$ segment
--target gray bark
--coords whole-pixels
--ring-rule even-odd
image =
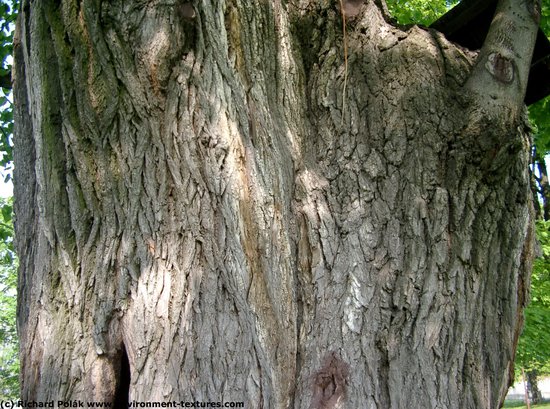
[[[540,390],[538,386],[538,374],[536,370],[532,370],[527,372],[527,385],[531,401],[533,404],[537,404],[541,403],[543,398]]]
[[[24,0],[18,26],[15,81],[16,109],[15,187],[17,244],[20,260],[18,325],[21,337],[23,399],[74,399],[112,401],[119,399],[126,353],[130,371],[129,397],[138,401],[200,400],[241,401],[254,408],[421,408],[470,409],[498,408],[507,390],[528,287],[533,248],[532,208],[528,174],[529,138],[523,108],[526,68],[537,23],[525,18],[524,1],[503,1],[487,43],[479,55],[449,43],[441,34],[416,27],[405,30],[389,24],[383,1],[346,1],[346,56],[339,1],[228,0],[224,1]],[[521,34],[522,48],[501,39],[502,21]]]

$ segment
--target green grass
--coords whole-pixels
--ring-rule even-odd
[[[503,408],[505,408],[526,409],[527,407],[523,401],[509,401],[504,404]],[[536,405],[531,405],[531,408],[536,409],[550,409],[550,402],[545,402],[547,403],[543,403]]]

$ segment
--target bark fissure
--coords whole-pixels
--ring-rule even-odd
[[[131,383],[131,372],[127,355],[126,350],[123,343],[121,350],[119,360],[120,363],[119,366],[116,391],[113,400],[114,406],[118,408],[125,408],[129,407],[129,391]]]

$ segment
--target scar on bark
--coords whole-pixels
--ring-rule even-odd
[[[349,365],[340,358],[335,352],[331,352],[325,358],[320,369],[313,375],[312,390],[313,394],[310,409],[333,409],[345,399],[347,387],[347,381],[349,374]]]
[[[501,55],[497,53],[490,53],[487,59],[486,67],[493,77],[499,81],[503,83],[508,84],[512,82],[514,78],[514,64],[512,60]]]
[[[193,6],[191,2],[181,2],[177,7],[177,11],[179,15],[182,19],[190,20],[195,18],[196,14],[196,13]]]

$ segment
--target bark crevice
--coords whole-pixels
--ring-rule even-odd
[[[118,374],[116,381],[117,385],[115,393],[113,400],[113,404],[115,408],[129,408],[129,393],[131,382],[131,370],[129,361],[125,346],[122,344],[118,359],[119,363]]]

